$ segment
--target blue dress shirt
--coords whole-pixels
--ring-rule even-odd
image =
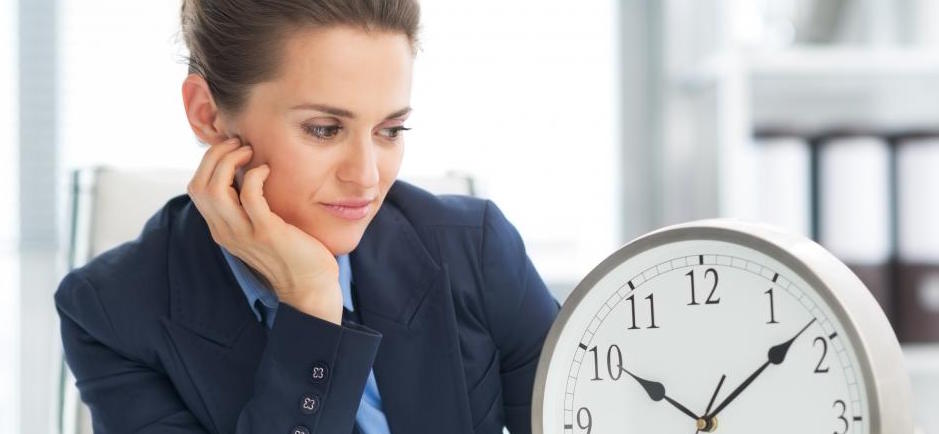
[[[251,268],[220,245],[221,251],[246,297],[248,302],[259,322],[263,320],[268,328],[272,327],[279,302],[275,293],[264,284]],[[390,430],[383,412],[381,401],[373,371],[370,371],[356,416],[356,422],[362,434],[389,434]],[[339,266],[339,282],[342,290],[344,307],[352,313],[353,307],[351,292],[352,275],[348,255],[341,255],[336,258]]]

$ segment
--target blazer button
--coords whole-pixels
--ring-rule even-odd
[[[323,383],[326,381],[328,374],[328,365],[323,362],[315,362],[312,368],[311,379],[313,383]]]
[[[291,429],[290,434],[310,434],[310,433],[309,429],[305,426],[301,425],[298,425]]]
[[[321,400],[319,395],[314,393],[307,393],[302,396],[300,400],[300,406],[301,411],[305,414],[313,414],[319,409],[321,404]]]

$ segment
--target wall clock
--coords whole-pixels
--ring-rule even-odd
[[[731,220],[706,220],[663,228],[630,242],[595,267],[571,293],[547,336],[538,365],[532,403],[533,433],[718,433],[912,434],[910,382],[904,369],[901,348],[883,312],[862,282],[843,264],[814,241],[767,226]]]

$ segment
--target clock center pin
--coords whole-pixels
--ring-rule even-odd
[[[699,431],[708,432],[713,432],[717,429],[718,423],[717,417],[715,416],[709,419],[701,418],[697,419],[696,427]]]

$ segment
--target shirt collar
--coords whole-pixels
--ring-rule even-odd
[[[258,300],[268,312],[275,311],[279,303],[275,292],[267,287],[252,268],[248,266],[239,258],[231,254],[223,246],[219,245],[221,251],[231,269],[234,276],[245,295],[248,303],[258,320],[262,321],[264,317],[258,308]],[[343,297],[343,303],[346,309],[353,311],[353,306],[351,294],[352,273],[348,254],[336,257],[339,268],[339,280]]]

